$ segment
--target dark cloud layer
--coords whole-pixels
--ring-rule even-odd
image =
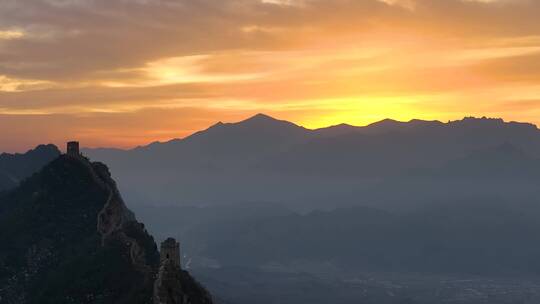
[[[141,66],[150,61],[165,57],[189,55],[239,49],[262,50],[292,48],[297,44],[307,43],[327,31],[336,36],[373,30],[373,28],[398,26],[419,29],[439,35],[465,35],[473,39],[487,36],[540,35],[540,24],[537,20],[540,3],[536,1],[502,1],[489,4],[454,0],[440,0],[416,1],[412,10],[395,5],[388,5],[378,0],[325,0],[303,1],[301,5],[275,5],[253,0],[218,1],[214,0],[188,1],[176,1],[150,0],[145,1],[109,0],[66,1],[2,0],[0,4],[0,26],[6,28],[20,28],[27,32],[26,38],[3,42],[0,51],[0,73],[16,78],[68,80],[88,80],[101,77],[109,71],[114,78],[114,70]],[[251,26],[254,30],[248,32],[241,30]]]

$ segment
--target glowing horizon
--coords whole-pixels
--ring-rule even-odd
[[[43,144],[54,144],[61,150],[65,150],[66,142],[70,140],[76,140],[80,142],[83,149],[88,148],[92,149],[103,148],[115,148],[123,150],[128,150],[139,147],[149,145],[156,142],[164,143],[173,140],[184,139],[201,131],[203,131],[219,123],[239,123],[260,114],[265,115],[277,120],[286,121],[290,122],[298,126],[311,130],[316,130],[345,124],[354,127],[364,127],[387,120],[391,120],[400,123],[406,123],[415,120],[428,121],[446,123],[463,120],[468,118],[483,119],[501,119],[506,123],[520,123],[531,124],[538,128],[538,125],[525,121],[508,120],[500,117],[478,116],[467,116],[454,118],[450,118],[445,120],[428,118],[422,119],[417,118],[405,119],[384,118],[378,119],[364,123],[354,124],[344,122],[340,123],[320,124],[310,125],[287,120],[269,115],[265,113],[257,113],[248,117],[244,117],[239,120],[229,121],[216,121],[208,125],[203,126],[199,129],[189,130],[185,132],[178,132],[172,137],[165,136],[165,137],[160,136],[160,131],[158,130],[150,136],[148,141],[140,143],[141,138],[137,137],[133,143],[127,141],[120,144],[116,143],[111,145],[94,145],[90,142],[80,141],[89,137],[77,137],[70,138],[66,137],[66,141],[37,142],[32,145],[18,149],[1,151],[9,153],[23,153],[35,148],[37,146]],[[170,134],[168,130],[162,133]]]
[[[76,137],[90,147],[131,147],[185,136],[221,121],[239,121],[260,112],[312,129],[344,123],[362,126],[387,118],[402,121],[417,119],[448,121],[470,116],[484,116],[540,124],[540,23],[535,12],[540,11],[540,2],[531,0],[303,0],[167,1],[147,0],[127,3],[123,1],[38,0],[25,2],[8,0],[0,5],[0,130],[0,151],[23,151],[41,143],[60,143]]]

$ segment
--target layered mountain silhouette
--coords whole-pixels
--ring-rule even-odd
[[[183,139],[176,139],[163,143],[156,143],[126,151],[114,149],[106,149],[86,150],[85,153],[93,157],[112,160],[129,166],[132,160],[142,161],[142,165],[149,167],[179,165],[183,166],[209,168],[214,164],[219,168],[228,168],[232,166],[244,165],[256,161],[262,156],[271,155],[276,152],[284,150],[288,147],[311,137],[311,131],[300,127],[289,122],[277,120],[265,115],[260,114],[240,123],[218,123],[205,130],[194,134]]]
[[[392,201],[397,198],[387,199],[393,187],[402,188],[405,181],[424,183],[429,175],[429,183],[445,184],[449,178],[457,179],[461,176],[481,178],[497,176],[508,181],[511,187],[517,175],[524,175],[518,168],[511,172],[500,166],[518,162],[520,167],[535,168],[540,150],[540,132],[534,125],[487,118],[469,118],[448,122],[413,120],[406,122],[386,120],[363,127],[344,125],[312,130],[260,114],[239,123],[220,123],[185,138],[152,144],[131,150],[99,149],[85,151],[90,157],[108,162],[119,178],[121,187],[131,201],[167,205],[175,204],[192,205],[262,201],[315,206],[375,202],[379,200]],[[511,152],[509,150],[521,151],[521,156]],[[479,158],[484,161],[468,164]],[[411,199],[419,193],[412,193]],[[533,175],[535,170],[527,170]]]
[[[468,118],[448,122],[413,120],[405,123],[387,119],[361,128],[344,124],[313,130],[263,115],[236,123],[221,123],[187,137],[127,150],[103,149],[83,151],[88,155],[110,163],[122,189],[139,215],[159,239],[171,235],[186,241],[185,252],[193,271],[216,270],[224,275],[218,283],[215,277],[207,277],[205,282],[216,287],[223,299],[233,284],[227,283],[255,271],[263,271],[271,283],[284,272],[352,278],[357,278],[366,273],[399,273],[425,278],[425,273],[447,276],[524,277],[537,275],[540,271],[537,261],[540,251],[538,234],[540,213],[537,199],[540,195],[540,132],[535,125],[485,118]],[[251,278],[241,282],[246,304],[265,297]],[[281,286],[286,294],[312,286],[309,279],[293,278]],[[342,291],[330,291],[332,284],[317,288],[330,298],[337,299]],[[443,294],[420,303],[435,303],[447,297]],[[417,290],[404,288],[406,296],[413,296]],[[386,303],[377,299],[372,303]],[[403,303],[396,299],[392,303]]]
[[[46,164],[60,155],[60,152],[56,146],[48,144],[50,145],[41,145],[23,154],[12,154],[4,153],[0,154],[0,192],[17,186],[22,180],[28,177],[40,169]]]
[[[54,303],[152,303],[153,287],[159,265],[159,254],[154,240],[125,204],[107,167],[103,163],[91,162],[82,157],[62,155],[52,161],[17,187],[0,195],[0,286],[0,302],[9,304]],[[183,271],[178,273],[183,286],[177,288],[182,292],[183,303],[212,303],[208,294],[187,272]]]

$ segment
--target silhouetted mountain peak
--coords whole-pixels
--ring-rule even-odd
[[[391,119],[384,119],[384,120],[370,124],[364,128],[365,130],[378,133],[394,132],[407,130],[412,131],[416,130],[420,128],[434,128],[444,126],[443,122],[437,121],[431,121],[425,120],[413,119],[407,122],[404,122]]]
[[[496,118],[488,117],[484,116],[479,118],[480,117],[468,116],[470,117],[465,117],[461,120],[466,122],[469,121],[474,121],[489,122],[500,123],[504,123],[504,120],[501,118]]]
[[[347,134],[356,132],[361,130],[363,128],[359,127],[350,125],[345,123],[340,123],[342,124],[335,125],[328,127],[321,128],[314,130],[319,136],[326,137],[333,137]]]
[[[57,146],[53,144],[42,144],[31,150],[26,153],[35,154],[43,154],[54,155],[58,155],[61,153]]]
[[[368,127],[374,127],[376,126],[380,127],[393,126],[403,124],[403,122],[399,122],[399,121],[387,118],[380,121],[369,124]]]
[[[61,153],[57,146],[53,144],[41,144],[35,147],[36,148],[31,149],[24,153],[17,153],[13,154],[5,153],[0,153],[0,157],[9,157],[26,155],[45,154],[53,154],[57,156]]]
[[[255,132],[263,130],[267,130],[278,129],[286,127],[301,129],[305,130],[305,129],[291,122],[283,120],[279,120],[267,115],[263,114],[258,114],[249,118],[238,122],[230,123],[224,123],[220,121],[205,130],[197,132],[192,135],[187,137],[186,139],[203,136],[209,134],[216,132],[218,133],[241,129],[246,129],[251,132]]]
[[[59,150],[55,145],[49,144],[47,145],[40,145],[33,149],[23,154],[18,153],[12,154],[4,153],[0,154],[0,191],[9,189],[14,187],[21,181],[30,176],[41,168],[46,164],[59,156],[61,152]]]
[[[413,119],[409,121],[408,124],[416,126],[440,126],[444,125],[441,121],[435,120],[425,120],[417,119]]]
[[[511,126],[526,129],[537,130],[537,127],[533,124],[510,121],[512,122],[505,122],[502,118],[476,117],[465,117],[459,120],[449,121],[445,124],[437,120],[427,120],[413,119],[407,122],[404,122],[391,119],[385,119],[368,125],[366,128],[371,129],[376,129],[388,131],[400,128],[419,127],[433,127],[437,126],[460,127],[478,127],[482,128],[501,127]]]
[[[261,113],[259,113],[249,118],[245,121],[268,121],[268,120],[272,121],[276,121],[278,120],[268,115]]]
[[[491,128],[512,127],[521,129],[526,130],[534,131],[538,130],[536,125],[529,123],[516,122],[514,121],[506,122],[501,118],[490,118],[485,116],[480,118],[474,117],[466,117],[461,120],[451,121],[448,122],[448,125],[452,126],[484,128]]]
[[[244,127],[255,128],[274,128],[285,127],[302,128],[297,125],[291,122],[283,120],[279,120],[265,114],[261,114],[259,113],[254,116],[240,122],[231,124],[224,124],[227,125],[232,125]]]
[[[500,126],[504,124],[505,123],[503,119],[499,118],[489,118],[484,116],[484,117],[479,118],[470,116],[471,117],[464,117],[464,118],[460,120],[451,121],[450,120],[449,125],[473,126]]]

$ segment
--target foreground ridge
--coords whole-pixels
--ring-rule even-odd
[[[154,239],[126,206],[106,165],[102,163],[90,161],[79,153],[78,147],[72,146],[69,153],[58,157],[18,187],[0,197],[0,241],[3,245],[0,255],[0,302],[9,304],[88,303],[122,303],[149,304],[153,302],[154,284],[160,272],[160,257]],[[209,294],[187,272],[180,270],[179,266],[173,270],[178,274],[182,302],[165,300],[159,303],[212,303]],[[197,298],[204,295],[204,300]]]

